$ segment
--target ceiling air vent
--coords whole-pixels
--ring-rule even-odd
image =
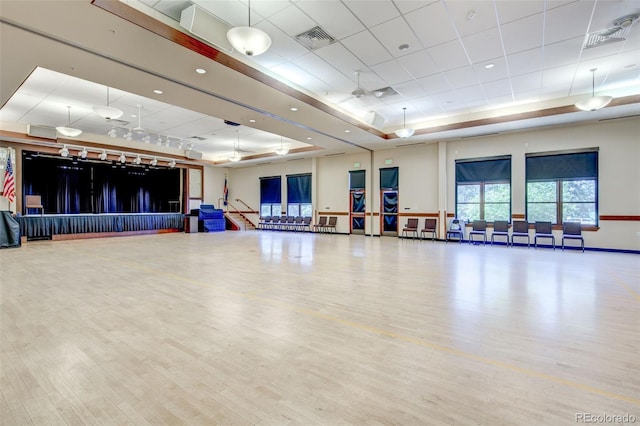
[[[326,31],[319,26],[313,28],[295,36],[298,41],[306,47],[311,50],[316,50],[334,43],[336,39],[328,34]]]
[[[240,126],[240,124],[238,123],[233,122],[228,120],[224,120],[224,123],[230,126]]]
[[[626,38],[630,31],[633,24],[638,18],[640,14],[630,14],[617,19],[612,22],[612,26],[606,29],[594,32],[587,35],[584,47],[586,49],[614,43],[627,40]]]
[[[397,95],[398,93],[396,90],[389,86],[387,87],[386,87],[374,90],[371,92],[375,97],[380,98],[385,98],[389,96]]]

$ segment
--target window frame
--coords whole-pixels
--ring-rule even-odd
[[[508,204],[508,216],[503,220],[507,220],[510,224],[512,220],[513,188],[512,181],[512,159],[510,155],[460,160],[456,160],[454,173],[455,181],[455,217],[466,220],[471,218],[460,217],[459,205],[479,205],[479,216],[478,220],[487,220],[487,224],[494,222],[486,219],[486,185],[497,184],[504,184],[509,185],[509,198],[507,202],[491,202],[488,204]],[[508,161],[508,174],[509,178],[490,178],[474,180],[464,180],[460,183],[458,173],[460,165],[467,163],[477,163],[478,165],[485,162],[488,164],[493,161]],[[479,202],[460,202],[458,194],[460,186],[479,186]],[[479,177],[478,174],[483,174],[475,172],[473,177]],[[503,219],[494,219],[498,221]],[[475,170],[482,169],[480,167]]]
[[[538,202],[529,202],[529,183],[544,182],[555,182],[555,199],[554,203],[556,207],[555,220],[551,222],[555,226],[562,226],[565,209],[566,204],[594,204],[594,222],[590,223],[580,222],[582,228],[599,227],[599,148],[587,148],[575,150],[534,153],[527,154],[525,160],[525,216],[528,221],[535,221],[530,214],[530,204],[547,204],[551,203],[550,201]],[[581,170],[585,175],[589,174],[586,170],[592,170],[592,176],[583,176],[573,175],[567,176],[530,178],[528,169],[529,165],[528,159],[532,158],[549,157],[553,168],[553,163],[559,161],[558,158],[564,155],[570,155],[575,156],[571,165],[582,162],[585,164],[589,164],[592,168],[583,165]],[[573,181],[594,181],[594,188],[593,201],[566,201],[564,195],[564,183]],[[584,161],[580,157],[581,154],[590,155],[594,155],[592,164],[586,163],[587,156]]]

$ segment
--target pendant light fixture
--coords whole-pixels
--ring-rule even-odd
[[[592,73],[592,97],[590,98],[576,103],[575,106],[581,110],[586,111],[595,111],[603,108],[610,103],[614,98],[610,96],[595,96],[595,72],[598,68],[594,68],[590,70]]]
[[[410,137],[414,134],[415,130],[410,128],[406,128],[406,107],[403,107],[404,118],[403,121],[403,128],[401,129],[396,130],[395,133],[398,137],[402,138],[406,138]]]
[[[232,156],[228,159],[232,162],[236,162],[240,161],[241,158],[237,151],[235,143],[234,144],[234,152]],[[237,148],[239,149],[240,144],[239,131],[237,131]]]
[[[74,128],[71,127],[70,112],[71,106],[67,106],[68,110],[68,122],[67,126],[60,126],[56,127],[57,132],[66,137],[75,137],[79,136],[82,132],[82,130]]]
[[[235,27],[230,29],[227,33],[227,38],[235,50],[236,50],[247,56],[256,56],[261,54],[268,50],[272,42],[270,36],[263,31],[251,26],[250,16],[251,12],[250,7],[250,0],[248,2],[248,11],[249,17],[248,22],[248,26]]]
[[[137,106],[138,110],[138,123],[137,127],[134,128],[133,131],[134,132],[138,134],[144,134],[147,132],[146,131],[141,125],[141,105],[138,104]]]
[[[94,106],[92,110],[102,117],[107,120],[116,119],[123,115],[123,111],[113,107],[109,106],[109,87],[107,87],[107,102],[106,106]]]
[[[283,156],[287,154],[288,154],[289,151],[290,150],[283,147],[283,142],[282,135],[280,139],[281,139],[280,148],[276,149],[275,152],[278,155]]]

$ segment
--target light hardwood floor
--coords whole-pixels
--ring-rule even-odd
[[[640,422],[640,255],[500,247],[370,237],[257,231],[201,234],[174,234],[56,242],[30,242],[17,249],[0,250],[1,323],[1,424],[206,425],[381,425],[547,425],[576,424],[578,414],[634,416]]]

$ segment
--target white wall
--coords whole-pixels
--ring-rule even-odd
[[[367,170],[367,212],[379,213],[379,168],[399,166],[399,212],[406,214],[439,213],[439,198],[446,199],[446,211],[455,212],[455,160],[505,155],[512,155],[512,214],[525,214],[525,153],[599,147],[599,216],[640,216],[640,118],[631,118],[567,126],[560,126],[468,139],[404,147],[374,152],[372,165],[369,152],[340,156],[276,163],[229,170],[230,199],[241,198],[255,209],[259,209],[259,177],[282,176],[283,209],[286,201],[286,174],[314,172],[314,212],[343,213],[339,217],[338,232],[349,233],[348,215],[349,206],[348,171],[353,170]],[[640,250],[640,222],[636,220],[600,220],[598,230],[584,232],[587,247],[631,250]],[[220,172],[205,170],[205,195],[212,186],[221,194],[224,176],[220,179]],[[368,216],[366,233],[379,235],[379,216],[374,216],[372,224]],[[439,165],[440,150],[446,151],[444,171]],[[439,179],[444,181],[445,197],[438,193]],[[406,218],[401,218],[400,227],[404,224]],[[361,163],[359,168],[354,167],[355,162]],[[392,164],[385,164],[385,160],[391,160]],[[558,240],[562,232],[556,231]]]

